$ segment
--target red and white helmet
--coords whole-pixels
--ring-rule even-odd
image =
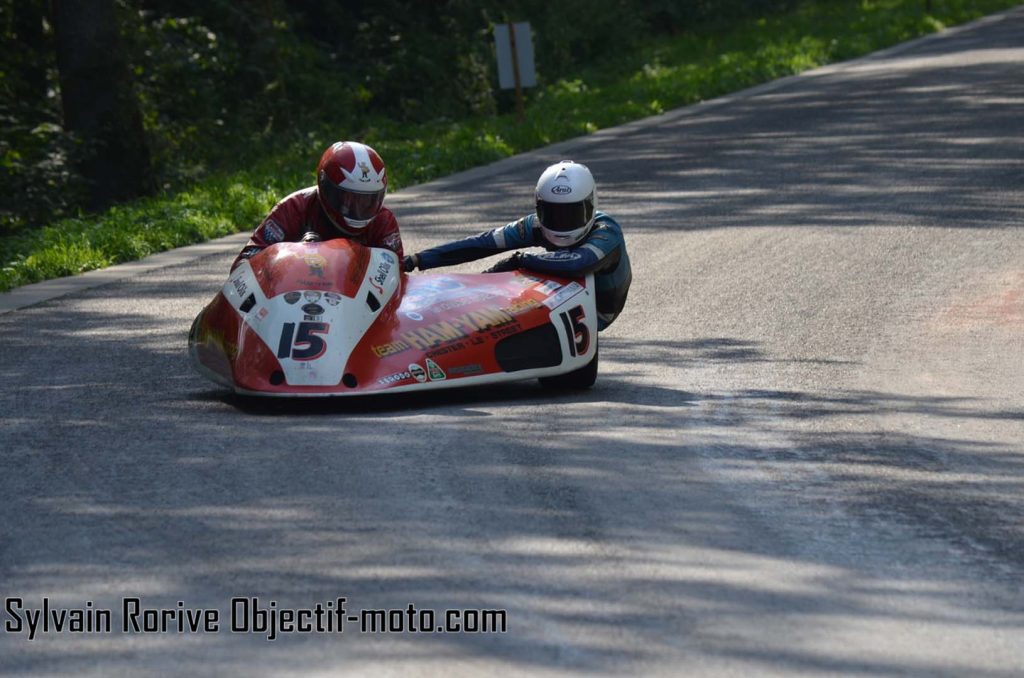
[[[334,225],[344,231],[356,231],[365,227],[379,212],[383,204],[387,185],[386,168],[380,156],[371,147],[357,142],[346,141],[333,144],[322,154],[317,171],[317,191],[320,204]]]
[[[564,160],[547,168],[539,178],[535,191],[537,217],[540,223],[542,234],[548,242],[557,247],[570,247],[585,239],[593,225],[597,206],[596,185],[593,177],[587,166],[568,160]]]

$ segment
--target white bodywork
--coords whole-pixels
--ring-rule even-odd
[[[313,290],[301,292],[298,301],[289,304],[285,294],[266,299],[247,261],[243,261],[232,273],[223,290],[224,296],[268,347],[277,353],[287,384],[306,386],[339,384],[352,351],[398,288],[400,269],[396,256],[387,250],[374,247],[363,283],[354,298]],[[329,349],[315,359],[297,360],[278,352],[286,326],[299,327],[302,322],[323,322],[327,328],[323,335],[330,338]],[[313,305],[323,310],[323,314],[311,315],[303,311]],[[247,312],[242,310],[250,294],[255,294],[255,304],[250,305]],[[370,293],[378,302],[375,310],[366,302]]]

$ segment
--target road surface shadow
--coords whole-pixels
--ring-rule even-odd
[[[1024,626],[1024,472],[1019,411],[1002,401],[840,388],[824,378],[816,389],[760,384],[710,389],[680,381],[678,390],[642,378],[647,369],[683,374],[702,365],[756,367],[782,360],[749,337],[716,336],[607,341],[610,369],[590,392],[558,396],[529,383],[369,402],[253,403],[216,393],[192,373],[184,353],[187,324],[224,278],[200,261],[90,291],[70,305],[57,300],[0,317],[1,494],[0,575],[6,594],[115,608],[123,595],[142,595],[150,606],[227,607],[232,596],[255,595],[283,606],[308,606],[343,594],[357,608],[506,609],[508,634],[292,636],[269,644],[258,635],[54,637],[30,646],[19,634],[0,635],[0,672],[117,674],[153,667],[197,674],[286,673],[364,669],[384,660],[406,669],[446,657],[498,662],[513,672],[638,673],[645,667],[702,666],[752,674],[792,672],[1004,676]],[[1022,152],[1019,62],[1004,54],[1020,47],[1020,18],[985,33],[950,37],[951,51],[989,50],[990,59],[962,67],[920,65],[883,78],[842,72],[651,129],[637,129],[612,145],[580,142],[577,157],[609,181],[602,202],[638,235],[743,226],[1019,226],[1020,206],[993,198],[992,190],[1017,190]],[[848,658],[839,645],[847,632],[878,628],[918,634],[919,648],[962,648],[957,666],[919,654]],[[405,205],[410,222],[470,214],[500,222],[513,216],[488,213],[493,195],[438,194],[430,214]],[[487,187],[522,199],[526,210],[538,168],[523,166],[522,172]],[[827,376],[857,366],[823,357],[798,362]],[[472,229],[465,220],[453,219],[436,237],[461,237]],[[653,137],[666,131],[694,141],[680,150]],[[976,648],[1005,648],[990,664]],[[623,148],[643,150],[622,168]],[[655,192],[668,179],[678,192]]]

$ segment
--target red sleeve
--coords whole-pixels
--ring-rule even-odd
[[[392,212],[386,208],[382,208],[374,223],[374,229],[372,239],[368,244],[374,247],[381,247],[393,250],[398,256],[400,262],[404,258],[403,246],[397,220]]]
[[[231,265],[232,270],[237,266],[239,262],[250,257],[269,246],[278,242],[289,241],[298,241],[302,235],[301,231],[305,211],[304,202],[300,191],[292,194],[280,201],[270,212],[255,230],[249,240]]]

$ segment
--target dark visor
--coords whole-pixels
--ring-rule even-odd
[[[367,193],[350,191],[333,185],[329,180],[320,181],[320,193],[322,197],[330,207],[341,214],[345,218],[359,221],[371,219],[380,211],[385,195],[385,190]]]
[[[555,203],[538,200],[536,205],[537,215],[542,225],[549,230],[557,232],[570,232],[584,227],[591,219],[593,215],[593,202],[589,197],[581,202],[567,203]]]

